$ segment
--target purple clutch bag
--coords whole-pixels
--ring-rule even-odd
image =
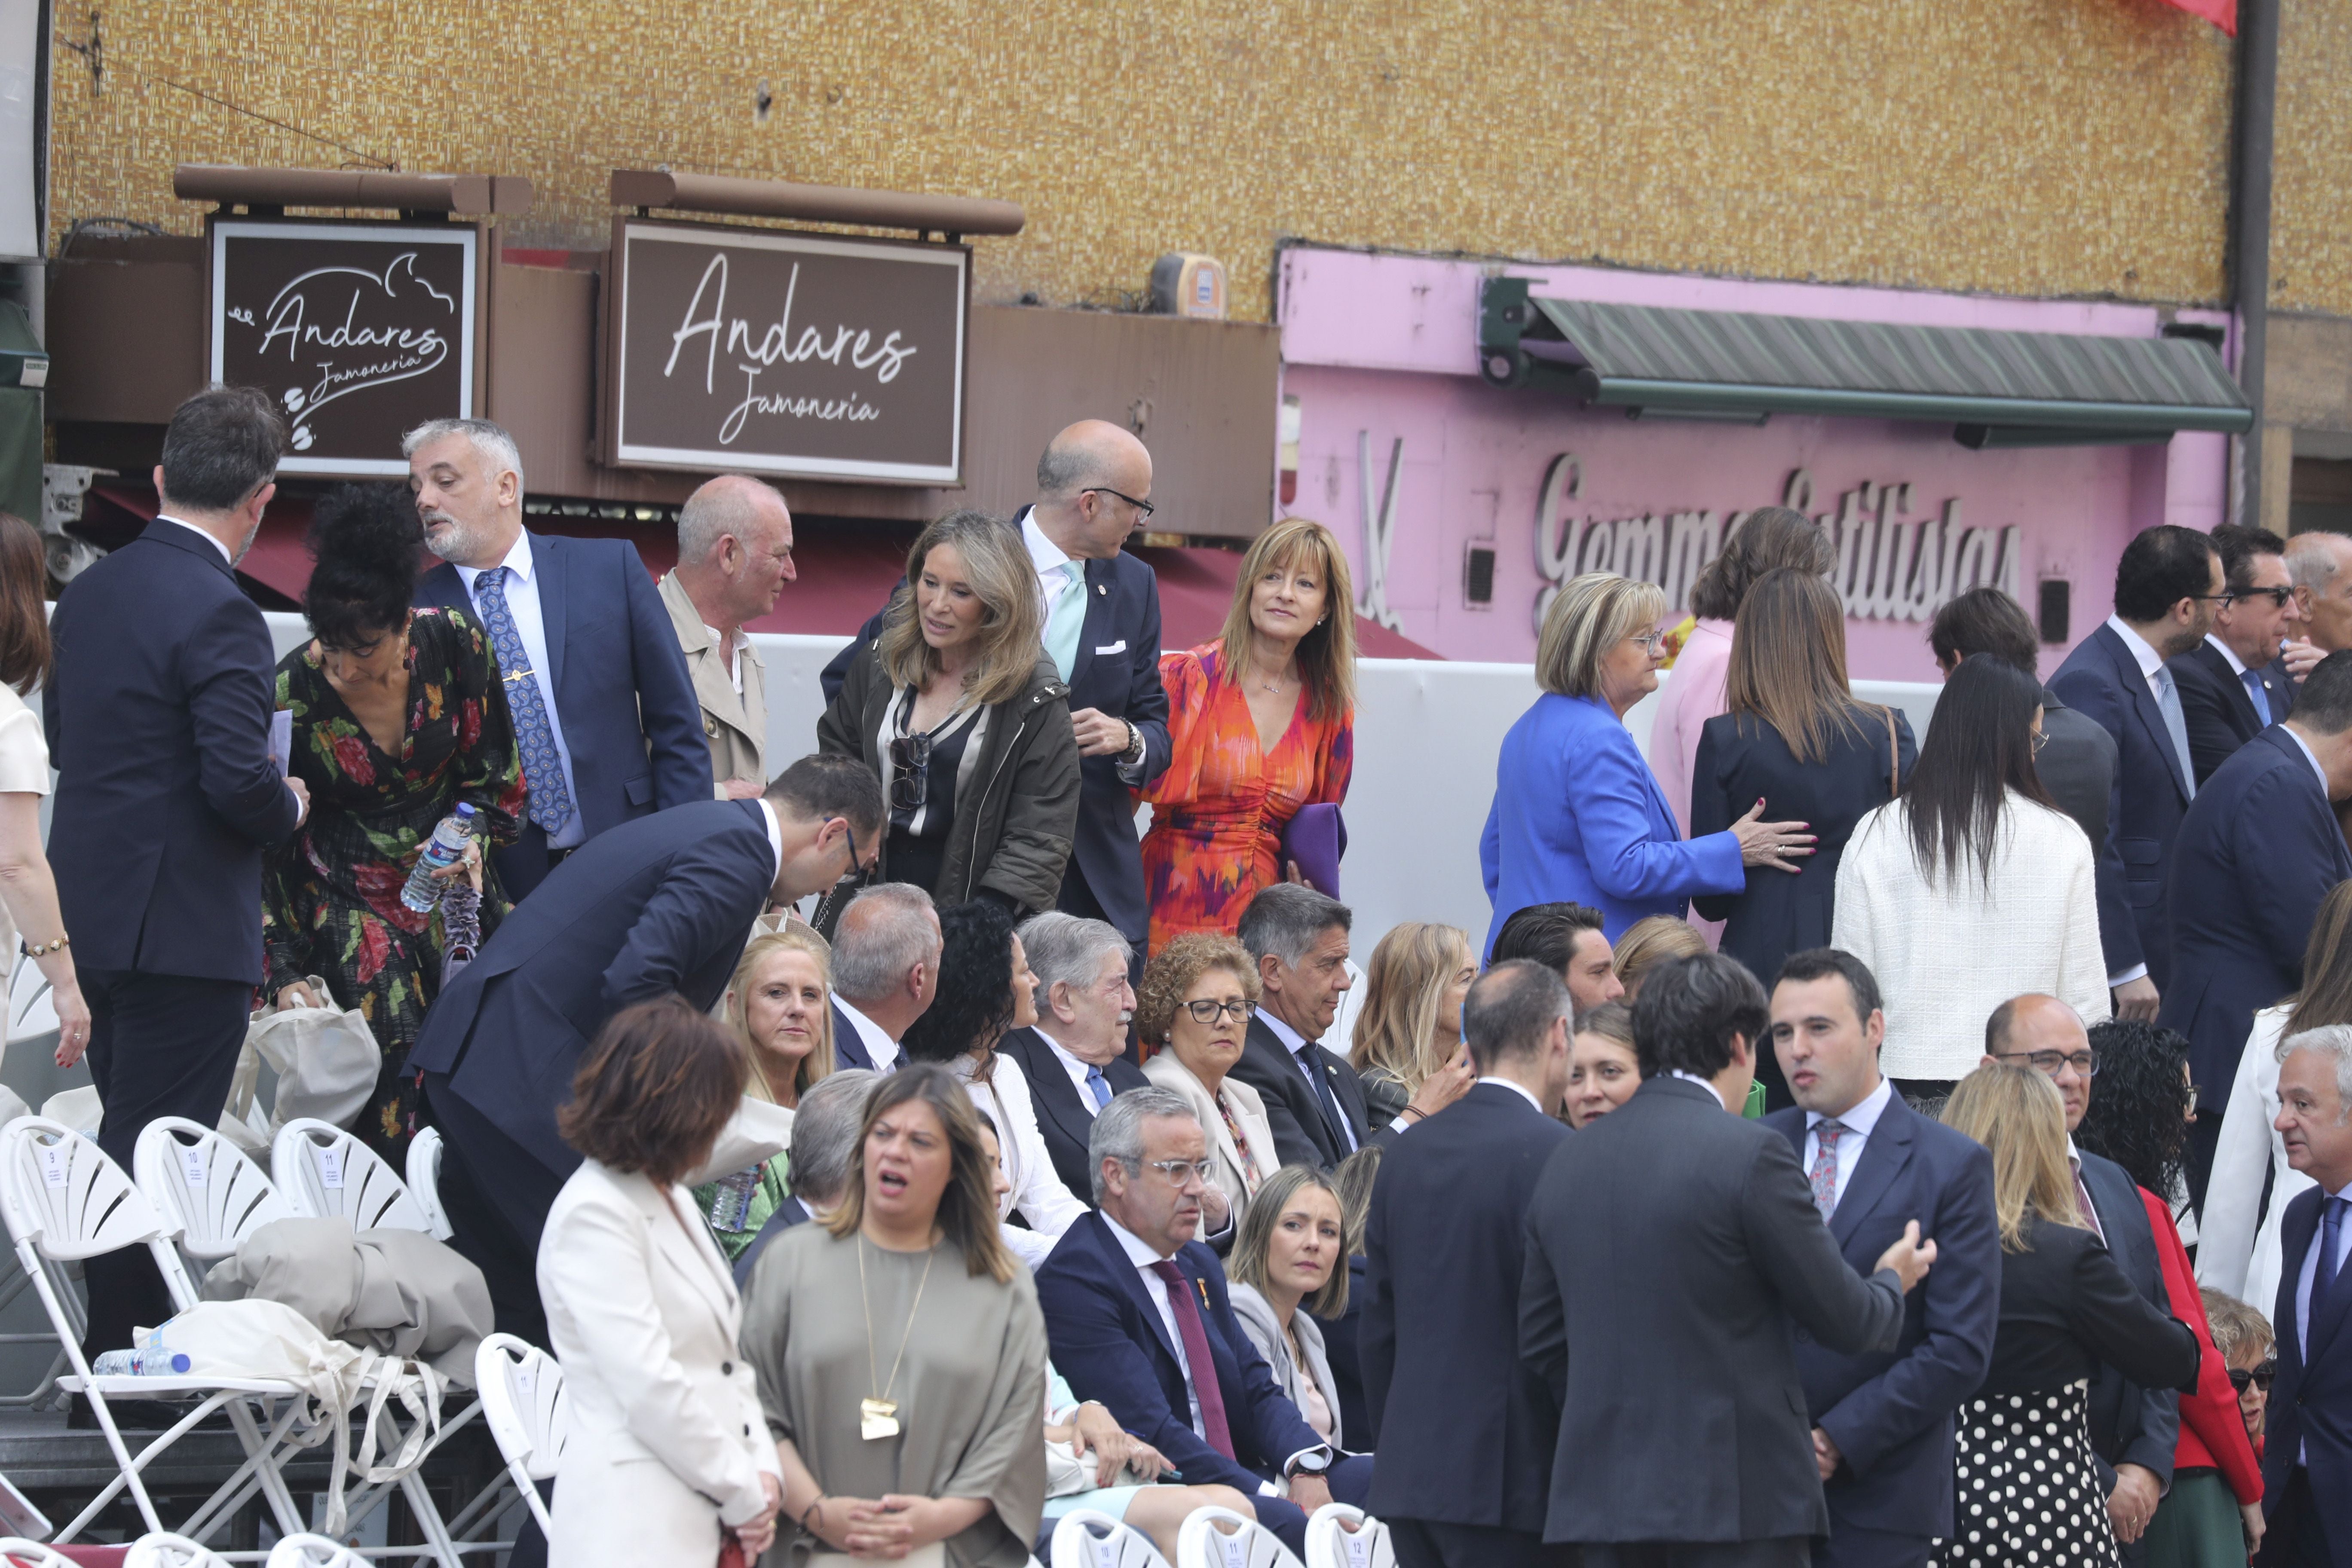
[[[1287,862],[1295,862],[1303,877],[1318,891],[1335,899],[1339,897],[1339,866],[1349,840],[1340,807],[1334,804],[1311,804],[1301,807],[1293,816],[1283,834],[1281,851],[1287,875]]]

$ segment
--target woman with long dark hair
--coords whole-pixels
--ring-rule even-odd
[[[2041,687],[2032,678],[1989,655],[1965,659],[1946,684],[1917,761],[1898,799],[1866,815],[1853,830],[1838,873],[1832,942],[1866,963],[1881,984],[1888,1027],[1881,1069],[1914,1101],[1942,1097],[1983,1058],[1983,1022],[2001,1001],[2027,993],[2049,994],[2074,1005],[2087,1024],[2106,1018],[2110,1010],[2098,923],[2092,847],[2081,829],[2053,805],[2032,763],[2041,732]]]
[[[41,539],[30,524],[10,513],[0,512],[0,948],[13,969],[20,942],[49,984],[60,1028],[55,1060],[60,1068],[79,1063],[89,1043],[91,1024],[58,909],[56,884],[45,853],[39,819],[40,798],[50,793],[49,755],[41,721],[24,702],[23,695],[49,683],[53,657],[45,603],[47,567]]]

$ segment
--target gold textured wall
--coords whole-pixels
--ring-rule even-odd
[[[2280,309],[2352,316],[2352,0],[2294,0],[2282,5],[2277,123],[2274,147],[2271,303]]]
[[[538,207],[509,230],[509,244],[602,246],[608,169],[632,163],[1019,200],[1031,216],[1025,234],[978,244],[981,296],[1114,304],[1142,288],[1158,253],[1204,249],[1228,262],[1235,314],[1264,320],[1278,238],[2008,293],[2207,301],[2222,297],[2233,51],[2211,26],[2158,0],[1171,0],[1144,5],[1079,0],[99,0],[107,77],[96,93],[82,53],[86,15],[72,0],[58,5],[53,218],[116,214],[196,232],[200,211],[169,195],[176,160],[332,165],[351,156],[205,100],[189,88],[411,169],[524,174],[538,184]],[[2313,272],[2287,258],[2289,282],[2352,310],[2352,258],[2336,225],[2316,246],[2332,259]],[[2330,112],[2328,169],[2341,170],[2347,116]],[[753,108],[762,80],[773,98],[763,123]]]

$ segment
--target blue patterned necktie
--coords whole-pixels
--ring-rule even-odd
[[[1087,1068],[1086,1082],[1097,1111],[1108,1107],[1113,1096],[1105,1076],[1098,1066],[1089,1064]]]
[[[499,565],[484,570],[477,576],[474,594],[501,670],[528,790],[530,819],[551,837],[560,832],[574,815],[574,806],[564,779],[541,690],[506,600],[505,583],[509,569]]]

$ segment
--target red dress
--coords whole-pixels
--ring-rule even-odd
[[[2227,1363],[2213,1342],[2191,1266],[2167,1205],[2142,1187],[2139,1192],[2158,1249],[2164,1283],[2174,1314],[2195,1331],[2202,1351],[2197,1393],[2179,1396],[2180,1421],[2175,1468],[2211,1467],[2219,1471],[2242,1506],[2260,1501],[2264,1494],[2259,1458],[2246,1433],[2238,1397],[2227,1376]]]
[[[1352,711],[1310,720],[1303,692],[1289,726],[1270,752],[1262,751],[1246,694],[1219,674],[1220,647],[1213,643],[1161,657],[1160,673],[1169,696],[1171,761],[1166,772],[1138,794],[1153,805],[1153,820],[1140,847],[1150,912],[1150,949],[1155,952],[1174,936],[1200,931],[1231,936],[1255,892],[1282,878],[1279,853],[1282,833],[1301,805],[1344,801],[1352,771]]]

